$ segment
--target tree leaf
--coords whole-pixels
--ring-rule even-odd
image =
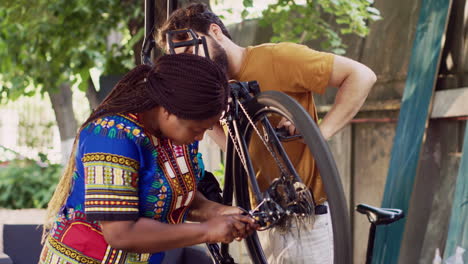
[[[243,0],[242,3],[243,1],[243,6],[246,8],[253,7],[253,0]]]
[[[272,42],[287,41],[301,41],[303,42],[314,39],[318,39],[321,41],[320,46],[327,51],[335,51],[341,54],[345,50],[345,46],[342,42],[341,38],[341,34],[355,34],[359,36],[366,36],[369,31],[365,21],[374,21],[379,19],[380,12],[375,8],[369,6],[374,2],[367,0],[314,0],[308,1],[304,4],[299,4],[294,0],[277,0],[269,5],[267,9],[262,12],[263,16],[260,22],[261,25],[271,25],[273,31]]]

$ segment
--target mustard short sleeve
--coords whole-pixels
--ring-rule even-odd
[[[330,53],[321,52],[311,49],[306,46],[292,43],[281,43],[276,45],[272,50],[273,61],[274,65],[274,74],[283,89],[284,92],[297,93],[308,91],[321,94],[324,92],[328,84],[333,68],[334,55]]]

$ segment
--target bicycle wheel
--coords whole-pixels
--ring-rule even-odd
[[[310,156],[314,158],[316,166],[319,170],[327,198],[333,228],[334,254],[334,263],[348,263],[352,259],[351,238],[349,213],[339,175],[332,155],[317,126],[310,116],[295,100],[283,93],[272,91],[267,91],[260,94],[244,106],[249,117],[243,117],[240,121],[237,134],[241,143],[237,147],[233,147],[233,142],[229,141],[227,162],[231,162],[231,167],[235,182],[235,196],[237,205],[249,210],[258,205],[266,196],[281,175],[297,175],[296,171],[302,170],[296,167],[302,157]],[[289,141],[283,139],[279,136],[270,134],[272,130],[281,118],[292,122],[295,126],[297,131],[302,135],[302,139]],[[253,263],[268,263],[263,248],[263,243],[256,233],[245,240]],[[292,226],[287,224],[270,227],[272,230],[277,229],[282,232],[293,232],[293,230],[286,230]],[[268,172],[267,176],[249,177],[248,171],[256,173]],[[237,154],[244,143],[244,155]],[[302,153],[293,153],[299,149],[298,144],[302,146]],[[275,144],[275,140],[280,137],[279,145]],[[299,175],[298,183],[304,177]],[[301,231],[295,230],[299,236]],[[309,251],[314,249],[304,249]]]

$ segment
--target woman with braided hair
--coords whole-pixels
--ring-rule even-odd
[[[48,206],[48,217],[45,226],[44,246],[38,263],[149,263],[161,263],[165,250],[203,243],[230,242],[234,239],[243,239],[257,227],[252,218],[242,215],[240,209],[219,204],[208,200],[195,189],[200,177],[197,155],[198,141],[202,139],[204,132],[216,123],[226,108],[229,91],[225,73],[214,63],[203,57],[187,54],[161,56],[153,68],[143,65],[137,66],[120,80],[111,92],[83,124],[78,132],[69,163]],[[186,219],[193,222],[184,223]]]

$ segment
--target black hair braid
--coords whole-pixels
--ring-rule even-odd
[[[137,66],[123,77],[84,123],[83,128],[90,122],[106,115],[133,113],[140,113],[151,109],[159,105],[178,117],[183,119],[202,120],[213,117],[222,112],[227,106],[227,100],[229,92],[226,74],[217,64],[206,58],[190,54],[174,54],[160,57],[156,62],[154,68],[146,65]]]
[[[84,123],[82,127],[86,126],[90,122],[103,116],[121,113],[136,113],[145,111],[151,109],[157,105],[154,101],[148,100],[146,89],[146,78],[151,70],[151,67],[146,65],[139,65],[126,74],[114,87],[112,90]]]
[[[165,108],[171,113],[183,119],[200,120],[211,118],[222,112],[227,106],[227,100],[229,92],[227,78],[225,73],[217,64],[206,58],[190,54],[165,55],[158,60],[159,65],[155,68],[155,73],[148,78],[149,84],[158,89],[148,89],[149,96],[159,104]]]

